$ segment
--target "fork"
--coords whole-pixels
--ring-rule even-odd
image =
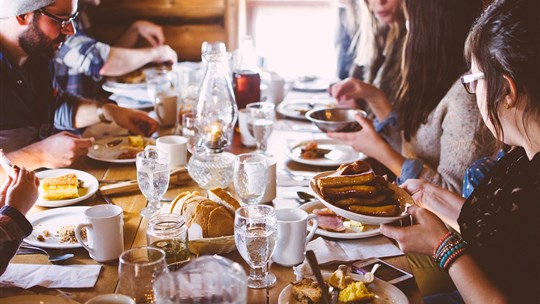
[[[47,250],[24,243],[20,245],[20,254],[40,253],[45,254],[48,256],[49,261],[53,263],[55,262],[59,262],[64,261],[73,257],[74,257],[74,254],[70,253],[63,254],[61,253],[54,253],[51,251]],[[32,251],[34,252],[29,252]]]

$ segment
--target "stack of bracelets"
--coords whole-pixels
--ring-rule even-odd
[[[447,272],[452,263],[458,258],[465,253],[467,247],[467,243],[456,233],[449,231],[441,240],[435,250],[433,254],[434,259],[441,269]]]

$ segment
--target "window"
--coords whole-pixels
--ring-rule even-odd
[[[337,0],[247,0],[247,33],[253,36],[257,51],[260,55],[265,56],[267,60],[268,68],[286,77],[296,77],[306,75],[314,75],[329,78],[334,78],[336,74],[336,64],[335,35],[338,15]]]

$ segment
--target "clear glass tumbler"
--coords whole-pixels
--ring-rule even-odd
[[[170,269],[177,269],[189,261],[191,257],[188,247],[188,241],[187,226],[184,218],[182,215],[175,213],[167,213],[165,214],[157,214],[151,217],[148,226],[146,234],[148,247],[149,246],[155,247],[163,250],[166,255],[166,261]]]
[[[236,210],[235,218],[235,240],[237,249],[243,258],[250,266],[250,274],[247,281],[247,286],[251,288],[265,288],[273,285],[276,281],[276,276],[268,271],[268,262],[274,251],[277,239],[277,221],[275,211],[272,206],[264,205],[246,205]]]
[[[126,295],[130,297],[137,303],[156,303],[156,299],[153,290],[153,285],[157,278],[163,273],[168,273],[168,270],[165,258],[165,252],[160,249],[152,247],[138,247],[123,252],[119,259],[120,263],[118,268],[119,274],[118,293]]]

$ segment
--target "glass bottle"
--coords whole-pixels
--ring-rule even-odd
[[[245,108],[248,103],[257,102],[261,101],[261,91],[260,87],[261,83],[261,79],[257,62],[258,58],[254,48],[253,40],[251,36],[246,36],[243,40],[239,49],[237,50],[234,62],[233,77],[233,86],[237,105],[239,109]]]

